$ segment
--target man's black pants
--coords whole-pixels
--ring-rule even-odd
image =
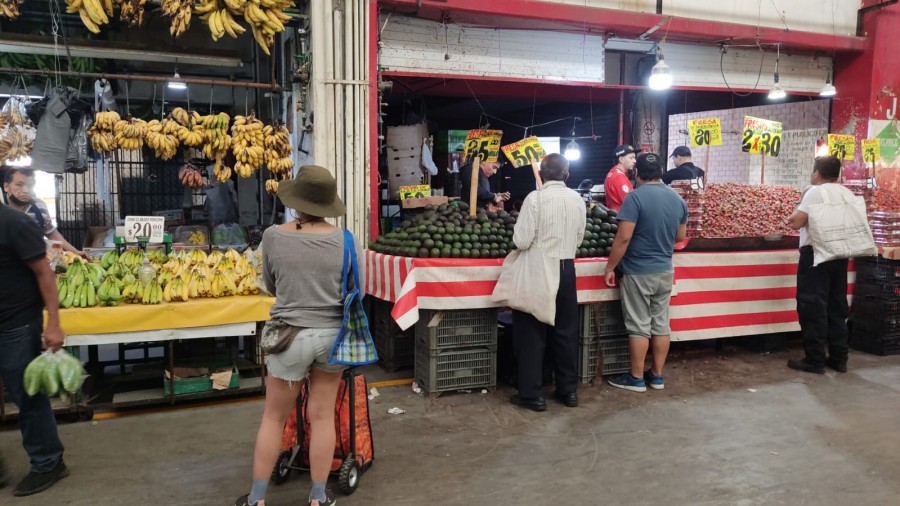
[[[578,380],[577,360],[578,356],[579,315],[577,300],[574,260],[560,260],[560,284],[556,299],[555,326],[544,324],[528,313],[513,310],[513,332],[514,350],[518,366],[518,394],[520,398],[531,399],[543,396],[542,377],[545,350],[549,343],[553,353],[556,389],[558,394],[567,394],[576,392]]]
[[[848,357],[848,338],[847,319],[849,312],[847,297],[847,282],[848,260],[844,259],[828,261],[813,267],[813,247],[805,246],[800,249],[800,256],[797,278],[797,308],[806,356],[804,360],[815,366],[824,367],[827,348],[828,356],[835,362],[845,364]]]

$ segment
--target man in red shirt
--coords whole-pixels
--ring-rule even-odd
[[[606,199],[606,206],[618,212],[621,208],[627,194],[633,190],[633,188],[628,176],[632,171],[636,162],[636,155],[639,151],[630,145],[621,145],[615,148],[614,154],[617,164],[610,171],[607,175],[604,184]]]

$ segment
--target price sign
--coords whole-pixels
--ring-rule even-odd
[[[430,185],[417,185],[413,186],[401,186],[399,189],[400,199],[405,200],[411,198],[424,198],[432,196]]]
[[[828,134],[828,148],[829,154],[839,159],[852,161],[854,159],[854,155],[856,144],[856,140],[854,136],[850,135]]]
[[[861,144],[864,162],[873,164],[881,160],[880,145],[880,139],[874,138],[876,139],[864,139]]]
[[[490,130],[478,129],[469,131],[466,140],[463,156],[463,160],[470,161],[474,156],[478,156],[482,162],[495,162],[499,159],[500,146],[503,130]]]
[[[704,119],[688,120],[689,132],[692,147],[711,146],[718,146],[722,144],[722,133],[720,120],[717,118]]]
[[[518,168],[531,165],[532,161],[541,161],[546,155],[546,153],[536,136],[531,136],[514,143],[500,147],[503,152],[510,161],[514,167]]]
[[[161,216],[127,216],[125,220],[125,238],[126,242],[137,242],[139,237],[147,237],[150,243],[163,243],[165,218]]]
[[[774,157],[779,155],[782,143],[782,124],[779,122],[757,118],[745,115],[743,128],[742,151],[746,153],[755,154],[763,154]]]

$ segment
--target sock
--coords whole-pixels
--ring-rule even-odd
[[[310,501],[316,500],[320,502],[324,502],[327,498],[325,490],[326,482],[313,482],[311,490],[309,496]]]
[[[260,501],[264,500],[267,488],[269,481],[268,479],[254,479],[252,483],[252,487],[249,495],[248,502],[251,505],[253,505]]]

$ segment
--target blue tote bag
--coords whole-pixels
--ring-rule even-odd
[[[344,230],[344,249],[342,283],[342,298],[344,305],[342,324],[329,358],[330,363],[354,366],[370,364],[378,361],[378,355],[369,328],[368,320],[362,304],[359,288],[360,284],[357,258],[353,236],[349,231]],[[353,273],[354,289],[350,291],[348,285],[349,272]]]

